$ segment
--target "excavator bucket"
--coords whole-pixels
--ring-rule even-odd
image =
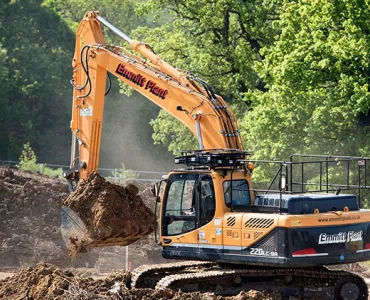
[[[143,201],[138,195],[138,189],[135,185],[130,184],[125,187],[113,184],[107,181],[97,173],[93,172],[87,180],[80,181],[76,188],[63,203],[61,215],[62,220],[61,227],[61,232],[69,253],[72,256],[78,256],[79,253],[87,252],[90,248],[99,247],[114,246],[118,245],[123,246],[131,244],[143,237],[148,235],[154,231],[156,219],[155,214],[145,205]]]

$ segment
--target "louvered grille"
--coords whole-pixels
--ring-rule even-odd
[[[245,227],[248,228],[257,228],[261,229],[264,228],[268,228],[274,224],[274,220],[272,219],[255,218],[251,218],[245,222]]]
[[[230,226],[231,227],[235,225],[236,221],[236,217],[228,217],[227,220],[227,226]]]

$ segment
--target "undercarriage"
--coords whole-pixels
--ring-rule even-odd
[[[263,267],[255,268],[240,268],[234,265],[218,264],[210,262],[188,261],[173,263],[141,266],[133,271],[131,281],[131,288],[147,288],[180,290],[184,292],[213,292],[217,295],[228,296],[236,295],[242,291],[256,290],[270,293],[288,300],[291,295],[301,299],[330,299],[359,300],[368,299],[368,289],[365,281],[358,275],[344,271],[330,270],[324,267],[310,268],[267,268]]]

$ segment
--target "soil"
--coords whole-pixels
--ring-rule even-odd
[[[110,245],[115,245],[126,246],[148,235],[154,231],[156,219],[155,214],[144,204],[142,199],[137,195],[139,190],[135,185],[130,184],[125,187],[111,183],[94,171],[87,180],[80,181],[75,191],[68,196],[63,205],[71,209],[83,222],[84,226],[76,226],[76,221],[70,219],[70,213],[66,219],[74,225],[80,232],[82,227],[86,227],[82,235],[77,234],[73,234],[69,237],[68,246],[69,253],[73,256],[77,256],[81,252],[85,252],[91,247]]]
[[[68,193],[67,185],[60,180],[52,178],[44,177],[29,173],[21,173],[15,170],[0,168],[0,267],[15,268],[32,264],[36,261],[47,260],[57,264],[67,264],[71,261],[63,252],[67,253],[63,240],[59,238],[60,214],[60,206],[63,198],[67,197]]]
[[[0,281],[0,298],[5,299],[103,299],[178,299],[176,300],[189,299],[245,300],[252,299],[280,299],[275,296],[252,290],[247,292],[242,292],[238,295],[233,297],[225,297],[217,296],[213,293],[189,293],[175,292],[171,290],[136,289],[130,290],[126,287],[130,277],[130,273],[124,272],[119,272],[113,273],[103,279],[83,278],[77,276],[69,270],[64,271],[51,264],[40,263],[34,268],[29,267],[10,277]]]
[[[38,262],[43,261],[64,268],[89,268],[93,273],[108,272],[125,269],[126,247],[117,246],[93,249],[87,253],[82,254],[78,259],[70,257],[61,234],[61,208],[63,200],[67,198],[69,193],[66,181],[34,173],[22,172],[18,170],[0,166],[0,270],[4,272],[13,272],[25,267],[33,266]],[[161,257],[160,247],[154,243],[154,235],[151,234],[128,247],[130,267],[134,268],[142,264],[165,262]],[[147,206],[154,208],[154,200],[149,191],[147,184],[137,184],[140,191],[139,195]]]

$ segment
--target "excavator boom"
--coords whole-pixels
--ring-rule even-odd
[[[77,30],[76,43],[76,48],[72,64],[74,69],[72,83],[74,87],[74,92],[71,127],[72,135],[71,168],[74,172],[79,171],[79,178],[86,179],[91,172],[98,169],[99,158],[107,72],[115,76],[185,124],[198,139],[199,149],[222,149],[229,148],[242,150],[243,147],[235,117],[221,97],[215,94],[205,82],[187,72],[179,71],[160,58],[148,45],[130,38],[116,28],[100,16],[98,12],[88,12]],[[127,41],[131,48],[131,52],[122,47],[106,45],[100,24],[103,24]],[[79,164],[76,164],[76,141],[79,149]]]

